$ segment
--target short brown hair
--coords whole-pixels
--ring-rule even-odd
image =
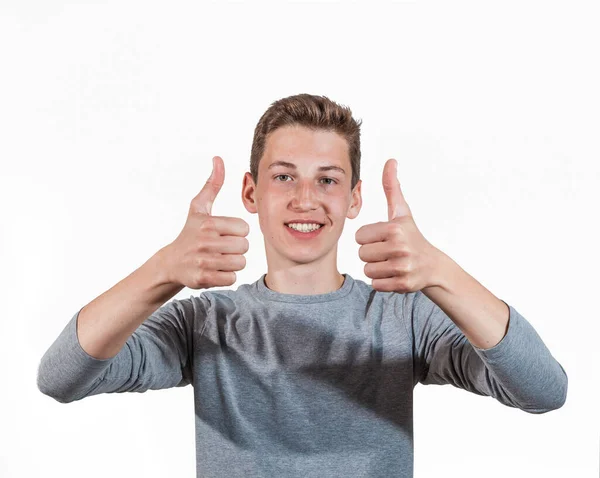
[[[268,135],[280,127],[291,125],[300,125],[313,130],[335,131],[347,140],[349,157],[352,170],[351,191],[360,179],[360,161],[361,157],[360,144],[360,127],[363,120],[355,120],[349,107],[337,104],[325,96],[317,96],[304,93],[280,99],[272,103],[260,119],[255,129],[251,151],[250,166],[250,172],[256,185],[258,181],[258,166],[264,152]]]

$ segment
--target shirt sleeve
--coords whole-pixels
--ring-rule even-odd
[[[404,322],[412,329],[415,365],[417,380],[425,385],[434,384],[448,384],[481,395],[493,397],[504,405],[537,414],[560,408],[566,401],[568,378],[564,368],[557,362],[531,324],[511,306],[507,304],[510,311],[508,329],[501,341],[490,349],[481,349],[471,344],[456,324],[432,301],[421,291],[404,295],[403,311],[408,320]]]
[[[161,307],[142,323],[130,337],[116,356],[108,359],[98,359],[87,354],[80,345],[77,334],[77,321],[81,308],[72,318],[42,358],[38,368],[37,384],[40,391],[62,403],[68,403],[93,395],[118,392],[144,392],[150,389],[154,390],[185,386],[192,382],[193,330],[202,323],[205,316],[202,301],[197,296],[188,299],[171,301]]]

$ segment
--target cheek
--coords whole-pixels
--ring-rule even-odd
[[[345,217],[350,206],[350,204],[345,196],[338,197],[332,197],[328,204],[328,210],[332,216],[339,217]]]
[[[259,209],[259,222],[263,231],[281,224],[283,220],[280,206],[271,198],[262,202],[261,203]]]

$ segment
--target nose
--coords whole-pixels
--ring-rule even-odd
[[[298,182],[292,193],[292,200],[291,204],[294,209],[301,210],[315,210],[318,206],[318,194],[315,190],[315,186],[308,180]]]

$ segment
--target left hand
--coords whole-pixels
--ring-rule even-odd
[[[365,275],[372,279],[372,286],[376,291],[406,293],[421,290],[427,287],[438,285],[435,280],[442,252],[427,241],[418,229],[413,219],[411,211],[403,196],[397,176],[397,162],[393,159],[389,159],[384,166],[382,182],[388,205],[388,222],[380,222],[363,226],[356,232],[355,239],[359,245],[359,258],[367,263],[364,268]]]

